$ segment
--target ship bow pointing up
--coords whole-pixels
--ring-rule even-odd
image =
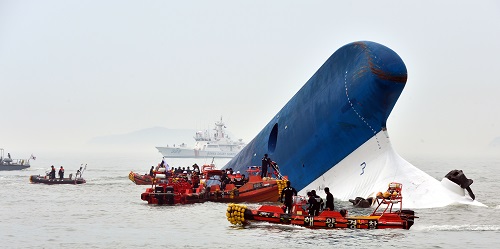
[[[386,121],[405,85],[407,74],[405,65],[399,56],[392,50],[382,45],[372,42],[363,41],[348,44],[337,50],[249,144],[234,158],[225,166],[240,169],[247,165],[260,165],[263,154],[268,153],[272,159],[278,163],[284,175],[288,175],[290,179],[298,189],[302,189],[329,170],[368,140],[373,137],[386,126]]]

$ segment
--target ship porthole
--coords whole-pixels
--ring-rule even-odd
[[[276,148],[278,133],[278,123],[276,123],[272,129],[271,134],[270,132],[268,143],[268,149],[269,153],[274,153],[274,152]]]

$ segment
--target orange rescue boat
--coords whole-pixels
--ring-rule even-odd
[[[279,199],[281,191],[286,185],[286,177],[277,177],[279,178],[266,177],[262,178],[260,175],[260,166],[250,166],[247,171],[248,177],[245,177],[238,172],[233,175],[225,175],[225,170],[216,170],[214,165],[204,165],[200,175],[194,174],[188,177],[184,174],[168,178],[166,181],[160,182],[153,181],[152,188],[147,188],[145,192],[141,194],[141,199],[151,204],[168,205],[197,203],[206,201],[223,202],[274,202]]]
[[[415,214],[413,210],[406,210],[402,209],[402,198],[401,194],[402,184],[393,182],[389,184],[388,191],[382,196],[377,196],[377,206],[373,212],[367,216],[348,216],[347,210],[334,211],[332,210],[325,210],[321,212],[316,216],[309,215],[308,211],[305,208],[307,204],[306,198],[299,196],[295,196],[291,214],[285,213],[283,207],[268,205],[264,205],[255,210],[249,209],[244,205],[236,204],[232,203],[228,206],[226,214],[228,220],[234,225],[239,225],[243,226],[255,221],[259,221],[302,226],[310,228],[340,228],[363,229],[384,229],[388,228],[409,229],[414,224]]]

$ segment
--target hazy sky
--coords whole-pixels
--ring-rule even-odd
[[[233,134],[249,142],[304,84],[334,51],[348,43],[361,40],[375,41],[389,47],[401,56],[408,70],[408,82],[388,121],[388,130],[396,150],[403,154],[443,151],[472,153],[483,150],[494,137],[500,136],[500,80],[498,74],[500,63],[500,1],[255,1],[66,1],[10,1],[0,0],[0,80],[2,105],[0,137],[0,146],[10,151],[76,150],[94,137],[126,133],[157,126],[178,129],[201,129],[211,125],[222,116]]]

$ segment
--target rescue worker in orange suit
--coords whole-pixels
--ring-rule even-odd
[[[63,180],[64,176],[64,170],[63,166],[61,166],[58,173],[59,175],[60,180]]]
[[[286,209],[285,210],[286,213],[290,214],[292,209],[293,201],[293,196],[297,196],[297,192],[295,188],[291,187],[291,185],[290,181],[287,181],[286,183],[286,187],[282,190],[280,199],[282,203],[284,203]],[[282,198],[285,197],[284,199]]]
[[[270,166],[271,160],[268,156],[268,154],[265,154],[263,158],[262,159],[262,163],[261,176],[262,178],[267,177],[267,174],[268,166]]]

